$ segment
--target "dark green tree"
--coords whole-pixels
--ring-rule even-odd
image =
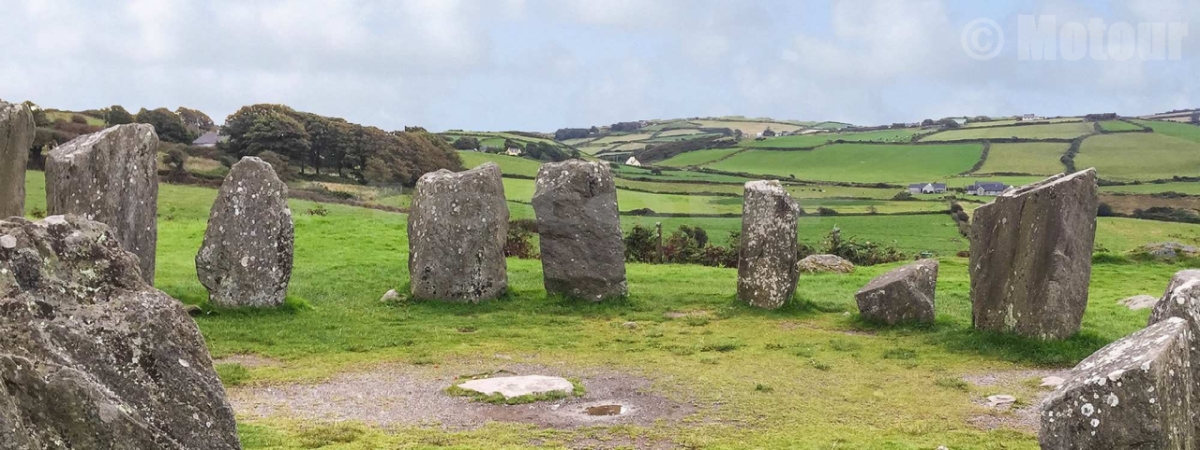
[[[133,115],[120,105],[112,105],[104,111],[105,116],[104,118],[107,126],[112,126],[133,123],[135,119]]]
[[[166,142],[189,144],[197,137],[187,129],[178,115],[171,111],[165,108],[158,108],[153,110],[149,110],[142,108],[135,117],[135,122],[153,125],[160,139]]]

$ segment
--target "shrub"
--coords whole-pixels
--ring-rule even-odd
[[[819,216],[834,216],[838,214],[835,210],[825,207],[818,207],[817,211]]]
[[[518,228],[529,232],[535,234],[539,233],[536,219],[516,219],[509,222],[510,229],[514,228]]]
[[[178,146],[172,146],[167,152],[164,161],[168,166],[171,176],[179,176],[187,173],[185,167],[189,156],[183,149]]]
[[[655,262],[657,259],[657,240],[654,231],[639,224],[633,227],[624,239],[626,251],[626,260],[634,262]]]
[[[514,257],[522,259],[538,259],[540,256],[538,252],[534,247],[532,240],[533,233],[526,229],[519,226],[515,225],[510,222],[504,249],[506,257]]]
[[[886,247],[870,241],[862,242],[857,242],[854,237],[847,239],[841,239],[839,228],[834,228],[824,240],[824,253],[839,256],[857,265],[872,265],[900,261],[906,258],[903,253],[894,247]]]
[[[87,118],[82,115],[78,114],[73,114],[71,117],[71,122],[76,124],[80,124],[87,125],[88,123]]]
[[[1100,202],[1098,206],[1097,216],[1102,217],[1110,217],[1115,215],[1112,206],[1104,202]]]
[[[315,216],[326,216],[329,214],[329,210],[322,204],[318,203],[314,207],[307,210],[307,214]]]
[[[903,201],[907,201],[916,200],[915,196],[910,192],[906,191],[902,191],[893,196],[892,200]]]
[[[276,173],[282,181],[288,181],[292,179],[291,171],[288,164],[289,163],[289,159],[270,150],[264,151],[256,155],[258,158],[271,165]],[[229,164],[230,168],[233,164]],[[225,162],[223,158],[222,162]]]

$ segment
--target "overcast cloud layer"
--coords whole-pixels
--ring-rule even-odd
[[[1019,61],[1016,46],[1018,14],[1053,14],[1060,24],[1070,21],[1187,22],[1192,33],[1200,36],[1200,2],[1186,0],[961,2],[951,1],[834,1],[612,0],[214,1],[166,0],[94,1],[0,0],[0,99],[33,101],[49,108],[84,109],[119,104],[131,108],[187,105],[208,112],[219,122],[242,105],[268,102],[390,129],[417,124],[431,129],[546,130],[638,119],[725,115],[878,124],[957,115],[1072,114],[1113,111],[1129,115],[1200,106],[1200,38],[1185,37],[1179,61],[1092,61]],[[1006,44],[998,57],[984,62],[970,58],[960,45],[963,27],[977,17],[995,20],[1005,32]]]

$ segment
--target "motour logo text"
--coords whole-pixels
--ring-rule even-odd
[[[1016,52],[1018,61],[1078,61],[1087,58],[1100,61],[1155,60],[1181,60],[1184,42],[1188,35],[1188,22],[1142,22],[1134,24],[1119,21],[1109,22],[1099,18],[1093,18],[1086,21],[1059,21],[1056,15],[1019,15],[1017,21]],[[1005,44],[1005,36],[999,24],[991,19],[976,19],[967,24],[962,33],[962,46],[967,55],[978,60],[993,59],[1001,53]]]

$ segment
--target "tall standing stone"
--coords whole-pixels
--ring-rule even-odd
[[[234,414],[197,325],[178,301],[147,284],[139,274],[137,257],[124,250],[107,225],[73,216],[51,216],[35,223],[19,217],[0,221],[0,332],[0,421],[0,450],[61,449],[173,449],[240,450]]]
[[[777,180],[746,182],[744,189],[743,211],[739,255],[737,296],[740,300],[754,306],[773,310],[783,305],[794,293],[798,279],[797,224],[799,205],[791,198]]]
[[[25,198],[25,174],[29,152],[35,137],[35,125],[33,116],[28,106],[24,104],[11,104],[0,101],[0,219],[15,216],[24,216]]]
[[[494,298],[507,290],[506,263],[504,249],[507,236],[509,215],[499,166],[489,162],[470,170],[456,173],[444,169],[423,175],[417,182],[408,219],[409,261],[412,294],[415,298],[470,302]]]
[[[1177,272],[1170,281],[1163,296],[1155,305],[1149,320],[1149,326],[1174,318],[1180,318],[1187,321],[1194,338],[1200,338],[1200,269],[1191,269]],[[1197,448],[1200,448],[1200,343],[1195,343],[1191,346],[1192,378],[1194,382],[1192,396],[1192,422],[1195,426],[1194,432]]]
[[[1172,318],[1146,328],[1106,346],[1077,365],[1067,380],[1042,402],[1040,409],[1041,426],[1039,440],[1042,449],[1195,449],[1194,425],[1191,421],[1193,404],[1189,399],[1197,387],[1192,377],[1190,351],[1193,336],[1186,322],[1178,318]]]
[[[138,257],[142,278],[153,285],[157,236],[156,216],[157,212],[158,182],[156,171],[158,138],[151,124],[128,124],[115,126],[99,132],[79,137],[50,151],[46,164],[46,183],[48,211],[52,215],[75,214],[107,224],[125,249]]]
[[[627,295],[627,289],[623,239],[620,224],[615,184],[607,164],[577,160],[569,160],[564,162],[543,164],[539,170],[532,203],[537,219],[545,289],[549,293],[595,301]]]
[[[1078,332],[1087,303],[1098,201],[1095,169],[1089,169],[1068,175],[1060,174],[1037,183],[1004,193],[991,203],[980,207],[974,212],[970,250],[970,271],[974,326],[979,329],[1005,332],[1043,339],[1064,339]]]
[[[210,302],[223,307],[268,307],[281,305],[285,301],[293,263],[294,231],[292,215],[287,203],[288,189],[269,164],[256,157],[245,157],[233,166],[224,180],[210,214],[203,244],[195,259],[198,278],[209,292]]]

